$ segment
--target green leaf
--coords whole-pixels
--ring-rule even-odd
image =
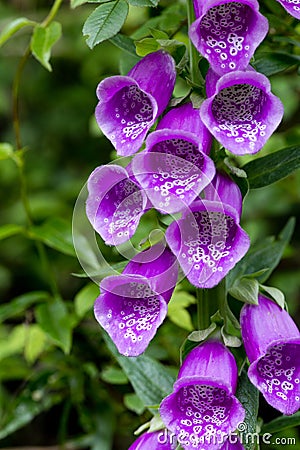
[[[283,71],[291,67],[296,65],[300,65],[300,57],[296,55],[293,55],[289,53],[279,52],[274,52],[270,53],[264,53],[260,54],[258,59],[252,63],[253,65],[257,71],[258,71],[269,77],[269,76],[274,75]]]
[[[0,227],[0,240],[2,240],[12,236],[23,232],[24,230],[22,226],[15,224],[7,224]]]
[[[236,394],[236,396],[242,404],[245,410],[245,417],[244,421],[237,427],[242,436],[245,432],[246,437],[250,435],[255,435],[256,431],[257,417],[258,413],[259,401],[259,392],[250,381],[247,374],[246,370],[244,369],[241,374],[239,378]],[[255,450],[255,439],[253,443],[251,439],[242,439],[243,444],[246,450]]]
[[[14,317],[20,314],[24,314],[25,311],[31,306],[36,303],[42,302],[49,299],[49,294],[44,291],[34,291],[22,295],[13,299],[7,304],[1,304],[0,309],[0,323],[6,320],[9,318]]]
[[[73,9],[84,4],[89,3],[105,3],[111,0],[71,0],[71,8]]]
[[[0,47],[11,37],[18,31],[23,28],[27,26],[33,26],[37,23],[24,17],[22,17],[14,20],[8,24],[4,27],[0,34]]]
[[[160,47],[156,39],[152,38],[145,38],[135,43],[137,44],[136,45],[136,51],[137,55],[143,57],[150,53],[157,51]]]
[[[129,2],[132,6],[145,7],[156,7],[158,4],[160,0],[128,0]]]
[[[42,352],[45,348],[47,340],[47,338],[44,332],[40,327],[40,326],[36,324],[29,325],[28,331],[25,342],[24,355],[27,362],[31,364],[35,362],[38,357]]]
[[[74,305],[76,314],[81,318],[83,318],[87,312],[91,310],[95,301],[95,300],[99,295],[99,286],[98,286],[94,283],[89,283],[89,284],[83,287],[76,295],[74,299]]]
[[[9,334],[0,338],[0,361],[12,355],[22,353],[24,348],[26,337],[28,330],[24,324],[15,326]]]
[[[157,361],[144,355],[128,358],[119,354],[115,346],[109,336],[103,331],[103,336],[107,346],[120,365],[130,381],[136,393],[146,407],[150,408],[159,404],[165,396],[167,396],[173,390],[173,384],[175,380],[165,368]]]
[[[124,0],[116,0],[104,4],[97,7],[87,19],[83,28],[83,35],[88,35],[87,44],[90,48],[92,48],[101,42],[111,38],[119,32],[125,21],[128,13],[128,3]]]
[[[137,395],[133,393],[129,393],[124,395],[124,404],[129,410],[134,412],[139,415],[140,415],[144,412],[145,408],[145,407],[143,403]]]
[[[36,318],[38,323],[46,334],[66,353],[70,353],[72,338],[73,321],[69,314],[65,304],[62,300],[58,299],[54,299],[36,307],[35,312]]]
[[[62,32],[61,25],[59,22],[51,22],[49,26],[45,27],[38,25],[34,28],[34,30],[31,41],[31,51],[34,56],[47,70],[52,71],[51,66],[49,62],[51,55],[51,51],[54,44],[58,41],[61,36]]]
[[[294,414],[290,416],[285,416],[283,415],[275,419],[268,423],[263,425],[261,430],[261,434],[268,433],[273,434],[284,430],[291,427],[296,427],[300,425],[300,411],[299,411]]]
[[[246,164],[243,169],[247,174],[249,184],[252,189],[264,187],[273,183],[289,175],[300,167],[300,146],[293,146],[278,151],[260,158],[255,159]]]
[[[0,160],[10,159],[13,154],[13,148],[11,144],[7,143],[0,143]]]
[[[236,265],[229,273],[226,278],[227,288],[229,291],[237,278],[247,275],[262,271],[260,276],[258,277],[258,281],[262,283],[265,282],[281,260],[282,255],[286,246],[290,240],[294,230],[295,224],[295,218],[291,217],[279,235],[277,239],[273,237],[269,237],[251,246],[248,252]]]
[[[251,304],[258,304],[259,282],[255,279],[246,277],[242,277],[236,279],[233,284],[233,285],[229,290],[229,294],[233,297],[243,302]]]
[[[260,285],[260,289],[262,289],[267,295],[271,296],[282,309],[285,307],[285,297],[283,293],[278,289],[277,288],[263,285]]]
[[[126,384],[128,383],[128,379],[127,377],[121,369],[113,366],[108,366],[102,370],[101,375],[100,375],[102,380],[110,384]]]
[[[189,331],[193,331],[193,326],[190,314],[188,312],[185,308],[189,307],[190,305],[195,303],[195,297],[186,292],[182,290],[176,289],[174,292],[168,305],[168,316],[171,321],[180,327]]]
[[[133,39],[127,36],[120,33],[117,34],[108,40],[115,45],[117,47],[135,57],[137,56],[136,51],[136,47],[135,47]]]
[[[33,239],[39,240],[43,242],[50,247],[63,253],[72,256],[76,256],[73,244],[72,234],[71,227],[70,223],[63,219],[59,218],[51,218],[43,224],[39,226],[35,226],[31,228],[29,232],[29,236]]]

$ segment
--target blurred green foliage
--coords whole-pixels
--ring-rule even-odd
[[[73,247],[71,230],[73,209],[78,195],[92,170],[116,157],[113,147],[98,129],[93,116],[96,100],[95,89],[100,80],[107,76],[125,72],[137,59],[108,40],[89,50],[81,31],[84,23],[96,6],[89,4],[73,9],[64,1],[55,19],[62,24],[62,36],[53,48],[50,72],[33,57],[28,59],[20,82],[19,102],[22,143],[24,150],[26,189],[34,226],[29,226],[21,195],[24,190],[17,161],[10,157],[10,147],[0,148],[0,449],[12,446],[61,445],[70,448],[101,450],[125,450],[134,441],[133,431],[153,417],[142,400],[143,392],[130,383],[125,363],[111,353],[92,312],[93,301],[98,294],[98,287],[79,275],[82,271]],[[290,312],[300,326],[300,232],[300,172],[296,171],[282,180],[264,188],[250,190],[244,201],[243,226],[254,242],[279,233],[292,215],[296,218],[296,229],[279,265],[268,280],[268,284],[285,292]],[[286,108],[283,123],[265,146],[259,156],[269,155],[278,150],[299,145],[300,133],[299,33],[300,29],[275,1],[269,0],[260,3],[270,22],[270,34],[257,52],[254,62],[255,67],[271,76],[273,92],[280,97]],[[179,364],[179,350],[196,320],[195,292],[184,280],[172,301],[169,316],[146,351],[145,368],[151,359],[164,363],[163,379],[171,381],[176,375]],[[156,8],[140,8],[131,6],[122,33],[139,41],[143,52],[146,38],[155,41],[152,28],[173,32],[182,44],[187,42],[184,2],[164,1]],[[20,61],[30,40],[32,28],[26,25],[0,48],[0,141],[15,146],[12,99],[13,81]],[[40,22],[46,17],[53,2],[45,0],[15,0],[0,2],[0,28],[19,16]],[[148,237],[155,221],[150,213],[140,225],[136,242]],[[261,400],[259,416],[266,422],[279,415]],[[98,242],[106,260],[112,263],[120,261],[119,254]],[[296,428],[281,431],[283,437],[294,436],[300,442]],[[182,79],[175,87],[179,97],[187,88]],[[254,158],[240,156],[236,162],[242,166]],[[233,299],[233,311],[237,314],[241,304]],[[261,446],[262,449],[280,449],[281,445]],[[181,57],[179,44],[175,49]]]

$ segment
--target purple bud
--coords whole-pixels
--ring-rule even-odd
[[[218,171],[210,184],[204,189],[205,199],[207,200],[219,202],[229,205],[236,210],[239,216],[241,216],[242,210],[242,197],[241,192],[239,188],[235,182],[227,175]]]
[[[194,2],[197,20],[193,22],[190,28],[189,33],[190,38],[196,48],[209,62],[214,71],[221,75],[238,70],[242,70],[246,68],[256,49],[268,32],[268,21],[259,11],[259,3],[255,0],[230,1],[218,0],[199,0]]]
[[[200,448],[204,450],[216,450],[220,448],[226,437],[236,429],[239,423],[243,421],[245,414],[243,407],[235,396],[238,373],[234,357],[224,345],[215,341],[206,341],[191,351],[185,359],[179,372],[178,378],[174,385],[173,393],[163,400],[160,407],[160,415],[167,428],[175,434],[179,443],[184,449],[195,448]]]
[[[253,305],[247,304],[242,308],[240,320],[242,335],[246,352],[250,363],[248,374],[250,380],[262,393],[268,403],[286,415],[290,415],[296,412],[300,406],[300,333],[295,323],[286,311],[282,309],[275,303],[262,295],[259,295],[259,305]]]
[[[97,94],[99,101],[95,112],[98,125],[115,147],[119,155],[128,156],[139,150],[149,129],[168,104],[174,88],[176,76],[175,63],[172,57],[164,51],[161,50],[146,56],[133,67],[127,76],[113,76],[105,79],[98,85]]]
[[[208,99],[203,102],[200,108],[200,115],[204,123],[217,140],[227,149],[236,155],[253,154],[259,151],[263,146],[279,124],[283,116],[283,106],[280,100],[270,91],[271,87],[268,78],[261,74],[252,70],[238,71],[224,75],[217,81],[215,91],[211,85],[209,88],[210,93],[215,92]]]

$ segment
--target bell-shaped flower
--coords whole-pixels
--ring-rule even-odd
[[[107,245],[118,245],[130,239],[135,232],[138,226],[140,218],[147,208],[147,198],[145,194],[138,185],[129,170],[117,165],[111,164],[112,165],[101,166],[96,168],[89,177],[87,185],[89,194],[86,203],[86,210],[87,216],[94,229],[98,232]]]
[[[129,448],[128,450],[175,450],[177,446],[176,439],[174,439],[174,436],[168,434],[167,430],[159,430],[161,431],[150,432],[146,432],[139,436]]]
[[[215,176],[212,181],[204,190],[204,195],[206,200],[221,202],[230,206],[235,209],[240,217],[242,212],[242,195],[240,190],[237,184],[226,174],[222,172],[217,171]]]
[[[200,200],[193,203],[188,210],[184,212],[181,218],[171,223],[166,231],[166,239],[168,244],[172,251],[176,256],[183,271],[190,283],[199,288],[211,288],[217,285],[246,253],[250,245],[249,237],[239,224],[239,215],[236,209],[225,203],[207,200]]]
[[[204,123],[217,140],[227,149],[236,155],[253,154],[259,151],[263,146],[279,124],[283,116],[283,106],[278,97],[271,93],[271,87],[268,78],[262,74],[250,69],[246,71],[238,71],[224,75],[217,81],[214,92],[210,97],[203,102],[200,108],[200,116]],[[214,91],[211,86],[210,92]]]
[[[300,0],[277,0],[286,10],[288,13],[298,19],[300,19]]]
[[[95,113],[97,122],[102,131],[114,145],[119,155],[126,156],[132,155],[139,150],[149,129],[168,104],[174,88],[176,76],[175,63],[172,57],[167,52],[160,50],[146,56],[133,67],[126,76],[112,76],[101,81],[97,88],[97,94],[99,101]]]
[[[234,357],[224,345],[214,340],[210,340],[203,343],[192,350],[184,360],[179,372],[177,380],[174,385],[173,392],[161,402],[160,415],[167,428],[175,434],[180,445],[185,449],[195,448],[203,450],[213,450],[220,449],[227,436],[234,431],[243,420],[245,415],[244,409],[235,396],[238,376],[237,366]]]
[[[250,380],[260,391],[268,403],[276,409],[286,415],[290,415],[296,412],[300,407],[300,333],[296,325],[293,320],[287,312],[265,296],[259,294],[258,305],[254,305],[246,304],[242,309],[240,319],[241,329],[244,345],[250,364],[248,372],[248,376]]]
[[[194,0],[196,19],[191,25],[189,32],[190,38],[196,48],[209,62],[214,71],[221,75],[238,70],[244,70],[248,65],[256,49],[268,32],[268,21],[259,11],[259,4],[257,0],[224,1],[225,0]]]
[[[136,356],[143,353],[156,333],[157,329],[163,321],[167,312],[167,306],[177,281],[178,273],[178,266],[175,256],[166,248],[164,243],[160,242],[149,249],[137,254],[127,265],[121,274],[105,277],[100,284],[100,296],[95,300],[94,311],[97,320],[110,336],[120,353],[126,356]]]
[[[200,118],[198,109],[194,109],[190,102],[171,110],[162,120],[157,130],[149,135],[146,141],[146,149],[134,157],[132,161],[132,167],[134,175],[155,208],[163,213],[177,213],[191,203],[212,179],[215,173],[215,167],[213,161],[207,156],[212,138]]]

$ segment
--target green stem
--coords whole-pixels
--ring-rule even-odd
[[[204,81],[199,70],[198,64],[199,62],[199,54],[197,50],[192,43],[190,39],[189,41],[189,45],[190,67],[190,73],[191,81],[196,84],[203,84]],[[195,20],[195,16],[193,4],[193,0],[187,0],[187,7],[188,29],[194,21]]]
[[[208,328],[210,324],[210,303],[211,299],[209,298],[208,291],[205,289],[196,289],[197,297],[197,321],[198,329],[201,330]]]
[[[46,27],[52,22],[56,15],[61,5],[63,0],[55,0],[48,15],[47,16],[41,24],[41,26]]]

